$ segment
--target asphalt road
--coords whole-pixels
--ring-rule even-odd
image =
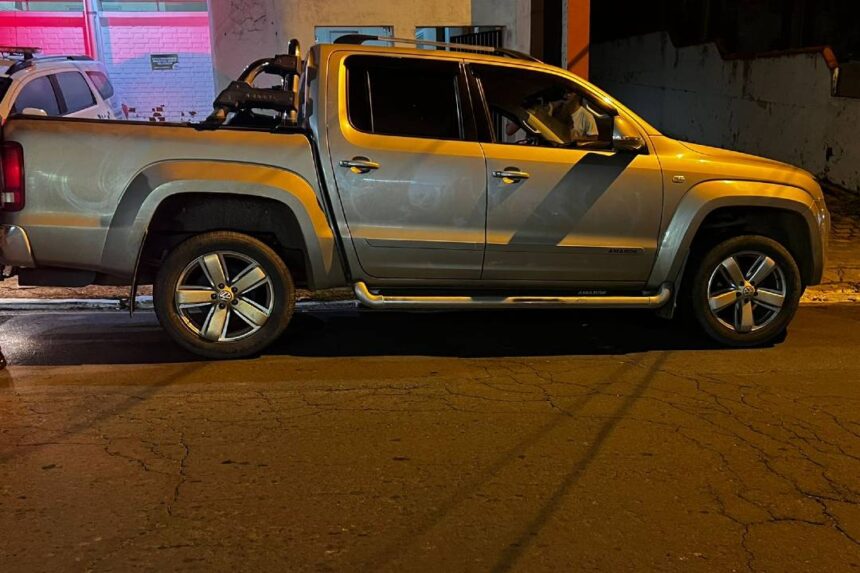
[[[762,350],[723,350],[644,313],[412,314],[306,313],[297,317],[285,338],[267,355],[252,360],[218,363],[199,361],[173,347],[148,313],[131,320],[120,314],[34,314],[1,317],[0,341],[12,365],[0,378],[0,571],[171,570],[226,571],[857,571],[860,559],[860,305],[803,307],[784,342]]]

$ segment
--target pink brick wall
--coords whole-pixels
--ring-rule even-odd
[[[99,19],[101,38],[100,59],[105,63],[121,102],[131,108],[130,118],[159,121],[191,121],[203,119],[211,110],[214,88],[208,13],[174,13],[103,13]],[[40,46],[45,54],[85,54],[82,15],[66,13],[0,13],[0,45]],[[152,70],[150,59],[151,54],[178,54],[179,62],[173,70]]]
[[[102,59],[105,63],[122,102],[134,110],[129,116],[134,119],[154,119],[158,121],[177,121],[200,120],[210,112],[214,93],[214,86],[210,43],[208,13],[147,13],[146,14],[102,15]],[[151,70],[151,54],[178,54],[179,62],[173,70]]]
[[[42,53],[47,55],[58,54],[85,54],[84,42],[83,21],[82,16],[77,14],[40,12],[36,13],[6,13],[0,12],[0,45],[25,46],[34,46],[42,48]]]

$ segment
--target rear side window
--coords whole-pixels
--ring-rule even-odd
[[[62,72],[55,76],[62,96],[66,105],[66,113],[74,113],[91,107],[96,105],[96,100],[83,76],[78,72]]]
[[[4,97],[12,83],[11,78],[6,78],[0,77],[0,101],[2,101]]]
[[[104,73],[96,71],[90,71],[86,73],[103,99],[106,100],[114,96],[114,89],[108,77]]]
[[[13,107],[14,113],[21,113],[26,108],[34,108],[44,110],[48,116],[57,116],[61,115],[59,106],[52,82],[47,76],[42,76],[34,79],[26,83],[19,93]]]
[[[463,139],[463,131],[460,111],[459,66],[457,62],[436,61],[410,58],[393,58],[374,56],[352,56],[347,61],[348,114],[351,124],[358,130],[373,134],[442,139]]]

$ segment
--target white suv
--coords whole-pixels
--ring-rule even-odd
[[[107,119],[123,119],[123,112],[104,65],[85,56],[52,56],[39,58],[33,57],[39,50],[35,48],[0,47],[0,118],[6,118],[15,113],[37,115]]]

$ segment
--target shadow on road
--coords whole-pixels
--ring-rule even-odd
[[[399,356],[418,355],[448,357],[493,357],[622,354],[655,350],[686,350],[714,348],[713,344],[676,321],[668,322],[647,311],[523,311],[420,313],[392,313],[370,312],[326,315],[304,314],[296,317],[286,335],[268,350],[267,354],[320,357],[343,356]]]
[[[351,311],[299,312],[283,337],[270,347],[263,356],[337,357],[370,356],[508,357],[622,354],[651,351],[712,349],[717,347],[692,329],[676,321],[665,321],[646,311],[526,311],[450,313],[363,312]],[[0,341],[12,365],[134,364],[194,362],[202,359],[176,346],[158,325],[153,315],[145,313],[132,318],[116,313],[16,315],[4,323]]]

